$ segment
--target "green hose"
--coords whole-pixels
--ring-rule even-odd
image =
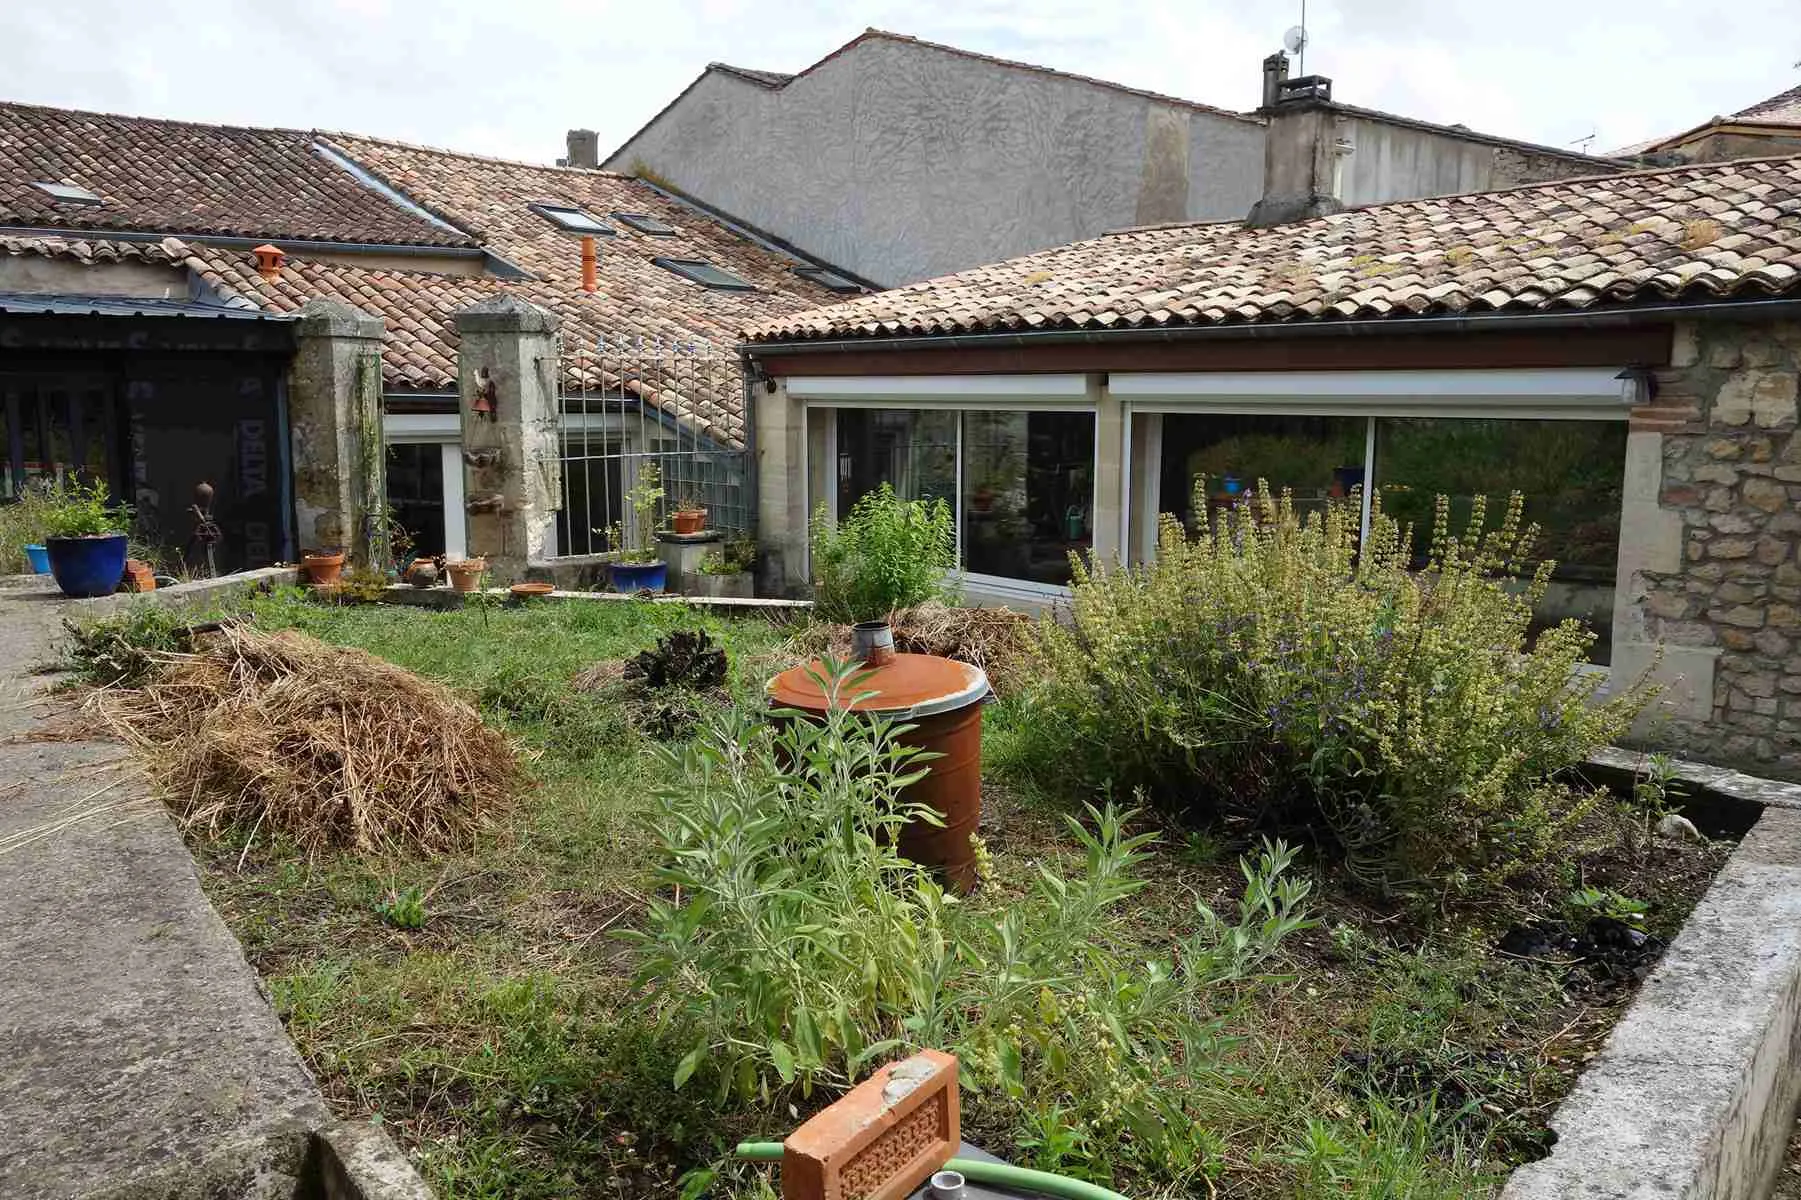
[[[1069,1200],[1128,1200],[1123,1195],[1095,1184],[1035,1170],[982,1160],[953,1158],[941,1168],[959,1172],[970,1182],[1011,1188]],[[770,1142],[745,1142],[738,1145],[735,1152],[738,1158],[756,1161],[780,1161],[783,1156],[782,1144]]]

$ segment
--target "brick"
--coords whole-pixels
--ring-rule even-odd
[[[936,1050],[926,1050],[903,1061],[887,1065],[798,1128],[786,1139],[781,1176],[784,1200],[900,1200],[916,1189],[953,1156],[960,1143],[960,1112],[956,1058]]]

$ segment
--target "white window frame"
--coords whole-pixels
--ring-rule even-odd
[[[1090,497],[1090,513],[1098,513],[1099,411],[1084,374],[1047,374],[1041,375],[897,376],[796,376],[786,380],[789,397],[801,400],[806,416],[802,436],[802,494],[812,497],[814,464],[807,461],[812,412],[847,409],[934,410],[1004,412],[1087,412],[1095,423],[1094,452],[1096,460],[1091,473],[1096,482]],[[958,567],[947,577],[954,586],[977,596],[1045,603],[1070,595],[1069,587],[963,570],[963,511],[964,421],[957,421],[954,529]],[[829,514],[837,520],[837,421],[832,417],[826,426],[826,449],[832,477],[824,491]]]
[[[384,438],[386,445],[417,444],[438,446],[441,457],[442,493],[446,558],[459,559],[467,556],[467,530],[460,418],[457,413],[394,413],[383,416]]]

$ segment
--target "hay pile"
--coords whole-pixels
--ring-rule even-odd
[[[515,748],[449,690],[359,650],[335,647],[298,632],[265,634],[244,626],[228,626],[206,639],[196,653],[170,656],[170,667],[140,691],[98,693],[93,702],[103,716],[149,759],[182,823],[216,833],[229,826],[287,834],[309,852],[338,848],[383,852],[406,849],[447,850],[464,846],[516,792],[522,779]]]
[[[1033,653],[1033,618],[1006,608],[969,608],[948,606],[936,600],[894,611],[890,619],[897,651],[933,655],[969,663],[983,669],[997,694],[1008,694],[1028,679],[1026,670]],[[802,631],[793,641],[798,653],[810,657],[828,654],[845,659],[850,653],[850,627],[844,625],[816,624]]]

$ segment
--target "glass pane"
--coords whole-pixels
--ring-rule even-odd
[[[407,443],[390,445],[387,452],[387,495],[393,518],[412,539],[412,554],[433,556],[445,553],[445,524],[442,451],[438,444]]]
[[[1071,576],[1069,557],[1072,551],[1086,552],[1092,545],[1095,420],[1093,413],[964,413],[962,502],[963,566],[969,572],[1057,585],[1067,584]]]
[[[1242,501],[1264,479],[1273,492],[1291,491],[1298,511],[1322,510],[1327,498],[1346,496],[1363,481],[1367,433],[1367,418],[1204,414],[1172,414],[1164,415],[1159,510],[1178,515],[1188,527],[1197,527],[1201,514],[1194,511],[1195,481],[1204,477],[1208,515]]]
[[[943,411],[841,409],[836,412],[838,457],[836,467],[837,511],[842,516],[857,500],[886,481],[902,499],[955,499],[957,414]]]
[[[1617,558],[1627,428],[1625,422],[1598,421],[1408,418],[1378,420],[1377,478],[1384,512],[1414,526],[1414,550],[1423,557],[1430,540],[1435,496],[1442,494],[1451,499],[1451,529],[1457,533],[1467,524],[1473,496],[1487,496],[1491,525],[1499,522],[1510,492],[1523,492],[1526,519],[1541,526],[1536,557],[1556,560],[1558,577],[1613,583]]]

